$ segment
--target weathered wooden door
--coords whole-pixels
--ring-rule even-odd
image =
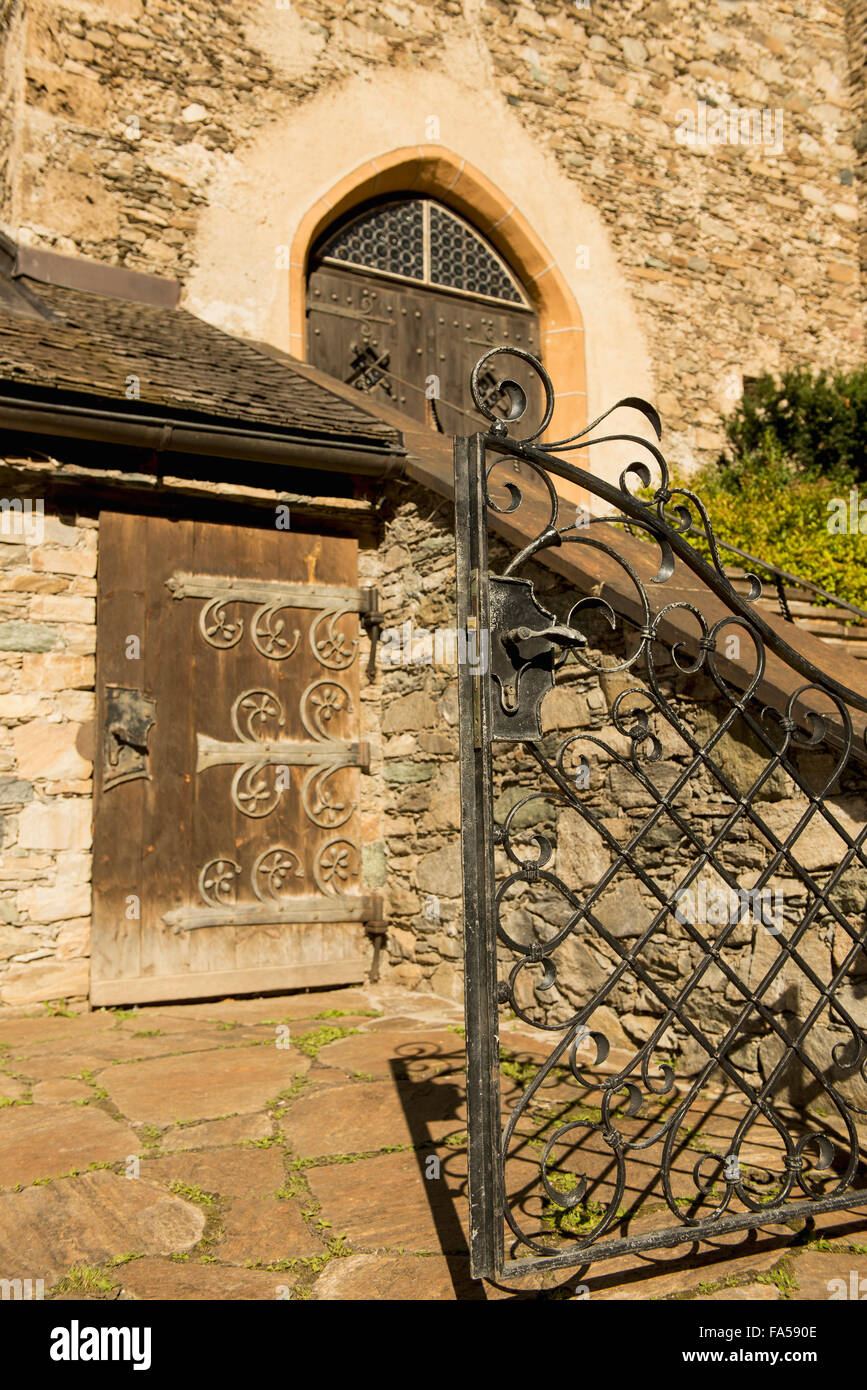
[[[356,587],[357,542],[349,539],[105,513],[100,518],[92,1003],[110,1004],[211,996],[360,981],[367,974],[369,950],[363,923],[376,914],[378,904],[360,894],[359,767],[366,753],[358,741],[358,617],[366,598]]]
[[[484,348],[505,343],[536,354],[539,344],[538,320],[527,293],[491,244],[469,222],[433,199],[410,195],[382,200],[351,212],[343,222],[329,228],[311,257],[307,301],[309,362],[376,399],[449,434],[478,428],[479,419],[469,388],[471,369]],[[479,382],[482,397],[502,414],[510,407],[492,371]],[[509,372],[536,404],[538,378],[519,360],[512,359]]]
[[[308,354],[310,362],[358,389],[416,419],[455,433],[478,425],[468,384],[472,367],[485,348],[509,343],[535,354],[539,348],[536,316],[524,310],[476,302],[441,290],[398,284],[326,264],[310,274],[308,293]],[[510,372],[535,399],[537,392],[535,380],[520,362],[510,362]],[[493,401],[498,398],[495,375],[491,372],[484,384]]]

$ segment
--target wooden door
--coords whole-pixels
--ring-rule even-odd
[[[361,981],[367,973],[369,952],[363,924],[377,909],[360,891],[359,769],[365,753],[358,743],[358,616],[364,597],[356,587],[357,542],[349,539],[107,513],[101,514],[98,584],[97,730],[91,999],[94,1005],[197,998]]]
[[[526,310],[476,301],[468,297],[428,287],[419,287],[324,264],[311,273],[308,290],[308,354],[310,363],[403,413],[450,433],[472,433],[483,424],[470,394],[470,376],[477,361],[492,347],[508,345],[539,355],[537,316]],[[539,408],[541,394],[536,376],[519,361],[509,357],[496,365],[502,370],[487,372],[484,386],[493,401],[497,400],[496,381],[505,375],[519,381],[531,401],[530,419]]]

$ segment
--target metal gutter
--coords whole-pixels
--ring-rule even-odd
[[[170,453],[202,455],[270,464],[291,464],[383,478],[401,476],[405,470],[405,449],[390,448],[377,451],[347,442],[319,444],[291,439],[285,435],[212,424],[205,426],[173,419],[118,413],[91,407],[46,405],[28,400],[0,396],[0,430],[88,440],[150,450],[156,454]]]

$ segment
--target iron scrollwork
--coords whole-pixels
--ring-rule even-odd
[[[490,671],[459,670],[460,695],[472,1255],[476,1276],[512,1277],[779,1222],[867,1202],[856,1120],[867,1115],[867,1019],[851,981],[867,978],[867,928],[845,911],[847,874],[867,870],[867,813],[857,823],[830,797],[856,753],[864,760],[864,729],[855,732],[852,711],[867,712],[867,699],[823,672],[787,643],[756,607],[762,585],[754,574],[742,596],[725,573],[708,511],[697,493],[670,480],[657,412],[640,398],[626,397],[573,437],[539,445],[553,415],[554,388],[540,363],[516,348],[495,348],[478,362],[471,381],[476,408],[491,425],[487,434],[455,442],[459,622],[489,629]],[[548,549],[581,545],[621,572],[629,622],[600,594],[583,594],[561,621],[537,601],[531,580],[516,573]],[[543,698],[587,674],[619,682],[610,701],[609,730],[585,722],[562,739],[542,729]],[[515,355],[537,373],[546,395],[542,423],[522,438],[508,434],[527,409],[524,389],[506,379],[496,389],[509,403],[505,419],[493,410],[487,383],[493,358]],[[489,514],[518,512],[529,489],[549,515],[498,576],[488,571]],[[509,1007],[532,1056],[513,1077],[520,1094],[500,1123],[497,1006]],[[642,447],[659,474],[654,490],[652,470],[644,460],[626,464],[616,487],[559,456],[600,443]],[[641,1202],[624,1209],[648,1150],[670,1224],[641,1230]],[[511,745],[536,782],[518,788],[495,821],[496,748]],[[679,572],[698,578],[727,611],[709,619],[698,602],[678,596],[655,610],[650,587],[668,585]],[[556,478],[584,488],[610,510],[563,525]],[[761,701],[769,650],[803,678],[774,709]],[[622,807],[595,801],[582,774],[595,760],[637,818],[618,833]],[[710,880],[733,905],[717,920],[681,910],[686,895]],[[697,727],[675,692],[679,678],[701,679],[715,716]],[[698,1152],[692,1140],[712,1107],[727,1106],[725,1144]],[[737,730],[751,740],[757,762],[746,788],[728,756],[726,740]],[[655,437],[596,431],[619,408],[640,412]],[[656,545],[655,574],[617,546],[615,526]],[[783,879],[790,893],[779,921],[750,917],[752,905]],[[834,836],[835,853],[821,873],[805,850],[809,833]],[[560,826],[572,826],[597,859],[584,879]],[[781,1086],[795,1072],[824,1111],[799,1109]],[[590,613],[612,632],[609,660],[588,638]],[[776,779],[793,794],[781,801],[792,824],[775,815],[768,789]],[[627,996],[642,1004],[626,1031],[617,1021],[618,1001]],[[777,1007],[792,980],[803,1017]],[[758,872],[747,888],[742,863],[750,835],[762,849],[745,853]],[[516,459],[530,471],[530,485],[497,469]],[[822,750],[821,784],[811,784],[806,756]],[[624,888],[635,920],[606,908]],[[733,634],[746,653],[733,671],[726,645]],[[699,532],[706,541],[709,563],[684,538]],[[724,1001],[710,1020],[699,1000]],[[696,787],[712,802],[695,812]],[[671,1049],[690,1063],[679,1076]],[[502,1222],[512,1231],[507,1258]]]
[[[197,597],[205,600],[199,614],[198,625],[202,639],[215,650],[224,651],[238,647],[245,630],[245,618],[235,610],[238,605],[256,605],[249,632],[257,652],[271,661],[287,661],[297,650],[301,635],[299,627],[290,630],[287,615],[302,608],[318,612],[309,627],[309,648],[319,664],[330,670],[346,670],[354,663],[360,641],[339,628],[341,621],[353,614],[360,614],[363,620],[378,607],[375,590],[313,584],[304,585],[262,580],[252,580],[176,572],[165,583],[174,598]]]

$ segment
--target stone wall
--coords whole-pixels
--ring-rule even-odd
[[[23,12],[21,0],[0,0],[0,223],[7,228],[15,224],[16,216],[12,192],[17,182],[17,161],[23,127],[20,119],[23,103],[23,60],[25,45],[23,35]]]
[[[850,63],[850,82],[852,91],[853,131],[852,143],[856,153],[856,187],[863,188],[867,169],[867,9],[860,0],[849,0],[846,9],[846,20],[849,39]],[[860,260],[862,277],[867,267],[867,207],[862,196],[858,208],[859,214]]]
[[[17,1006],[50,999],[85,1000],[88,990],[91,861],[92,763],[84,732],[94,719],[95,613],[97,538],[95,519],[88,514],[62,515],[43,502],[38,463],[30,459],[31,484],[22,488],[20,467],[2,469],[0,489],[4,497],[34,502],[30,515],[4,510],[0,518],[0,812],[2,816],[2,859],[0,863],[0,1005]]]
[[[367,688],[364,699],[367,735],[381,747],[381,780],[362,778],[368,883],[372,887],[383,886],[389,929],[384,973],[407,985],[428,989],[452,999],[462,998],[460,812],[458,771],[457,686],[454,666],[430,662],[426,633],[455,629],[453,510],[450,505],[418,487],[399,484],[389,487],[381,509],[384,527],[380,549],[361,553],[362,582],[377,587],[387,628],[400,632],[399,666],[385,663],[381,652],[376,683]]]
[[[267,0],[239,4],[127,0],[3,0],[6,46],[0,100],[16,117],[0,139],[0,159],[10,160],[1,215],[6,230],[28,243],[180,278],[206,318],[288,346],[283,330],[286,283],[276,252],[284,234],[249,243],[240,262],[233,209],[253,205],[259,224],[292,229],[325,189],[294,205],[292,163],[303,157],[292,134],[314,104],[331,160],[331,131],[353,127],[378,84],[389,83],[391,115],[365,153],[370,158],[403,144],[440,138],[462,155],[472,136],[466,123],[451,129],[447,87],[442,87],[439,138],[406,114],[422,80],[439,73],[484,115],[491,157],[527,138],[561,181],[525,193],[531,223],[553,187],[576,190],[574,225],[563,232],[560,260],[580,300],[598,302],[601,278],[611,306],[627,296],[648,347],[650,370],[675,459],[685,464],[712,456],[720,443],[717,413],[738,398],[743,376],[794,364],[853,366],[863,353],[856,170],[862,145],[864,4],[754,3],[620,0],[576,6],[548,0],[365,4],[302,0],[282,8]],[[699,112],[740,110],[781,112],[782,150],[728,143],[689,148],[676,138],[685,112]],[[593,410],[609,405],[601,323],[590,319],[587,346]],[[605,229],[589,263],[580,257],[595,220]]]

